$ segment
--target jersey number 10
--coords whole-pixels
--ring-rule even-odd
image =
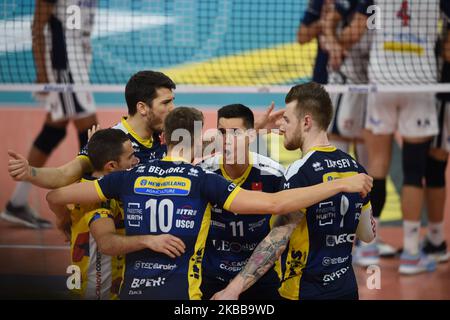
[[[164,199],[159,202],[159,205],[157,205],[157,199],[149,199],[145,204],[145,209],[150,209],[150,232],[158,232],[158,225],[160,231],[167,234],[171,230],[173,221],[173,215],[174,207],[173,202],[169,199]]]

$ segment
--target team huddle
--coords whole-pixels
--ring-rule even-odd
[[[218,112],[218,134],[223,135],[224,151],[193,165],[193,150],[203,146],[203,142],[188,138],[189,148],[177,148],[185,139],[176,138],[175,131],[183,128],[192,138],[196,121],[203,122],[203,113],[193,108],[173,107],[174,83],[162,73],[142,70],[131,77],[125,91],[129,114],[117,126],[95,132],[78,157],[59,168],[30,168],[25,160],[11,152],[10,174],[15,178],[29,181],[43,187],[57,188],[48,194],[47,199],[64,231],[70,226],[72,263],[78,265],[82,271],[82,284],[78,293],[84,298],[159,299],[210,299],[240,273],[245,284],[243,299],[311,298],[358,298],[358,291],[351,263],[351,251],[354,238],[371,242],[374,232],[368,195],[373,182],[360,165],[348,155],[329,144],[326,131],[332,116],[331,99],[322,86],[312,83],[294,86],[286,97],[287,107],[279,121],[287,148],[303,150],[305,157],[291,165],[286,172],[282,166],[269,158],[249,151],[251,135],[246,134],[255,125],[252,110],[240,104],[224,106]],[[321,266],[322,259],[329,257],[348,256],[340,265]],[[237,152],[233,153],[239,139],[244,140],[244,163],[236,161]],[[344,269],[345,275],[338,277],[333,275]],[[227,291],[215,295],[220,299]],[[67,204],[75,204],[69,211]]]

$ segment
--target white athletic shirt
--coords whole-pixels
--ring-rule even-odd
[[[375,30],[374,38],[370,52],[370,61],[368,71],[369,81],[373,83],[386,84],[422,84],[437,83],[437,67],[436,63],[435,46],[438,35],[438,21],[440,17],[440,0],[368,0],[360,1],[365,3],[366,7],[373,4],[377,6],[381,24],[381,28]]]

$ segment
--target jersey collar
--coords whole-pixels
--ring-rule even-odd
[[[240,186],[245,182],[248,177],[253,166],[253,157],[252,153],[249,153],[249,162],[248,166],[244,172],[241,176],[236,178],[237,179],[232,179],[227,173],[224,167],[223,162],[223,154],[221,157],[220,162],[219,160],[220,165],[220,169],[223,176],[225,178],[230,181],[231,181],[238,186]]]
[[[121,121],[122,124],[134,139],[147,148],[151,148],[153,144],[153,138],[151,137],[148,139],[144,139],[139,136],[132,128],[128,123],[127,121],[127,117],[123,117]]]

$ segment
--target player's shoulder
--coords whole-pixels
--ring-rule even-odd
[[[115,129],[121,130],[125,133],[128,134],[129,132],[126,127],[123,123],[122,119],[121,121],[120,121],[110,128]]]
[[[254,167],[262,172],[263,172],[279,177],[283,176],[285,172],[285,169],[281,164],[274,160],[266,156],[253,152],[251,152],[252,163],[253,167]]]
[[[290,164],[286,170],[285,174],[285,178],[286,180],[290,180],[291,178],[299,173],[301,169],[305,167],[314,157],[313,157],[317,152],[314,150],[309,152],[302,158],[293,162],[294,163]]]
[[[199,167],[204,171],[207,172],[215,172],[219,170],[220,168],[221,154],[217,154],[215,155],[209,156],[205,158],[200,162],[196,165]]]
[[[367,173],[364,167],[356,160],[349,154],[339,149],[336,149],[335,154],[339,161],[340,160],[344,159],[347,160],[350,164],[350,169],[354,170],[360,173]]]

